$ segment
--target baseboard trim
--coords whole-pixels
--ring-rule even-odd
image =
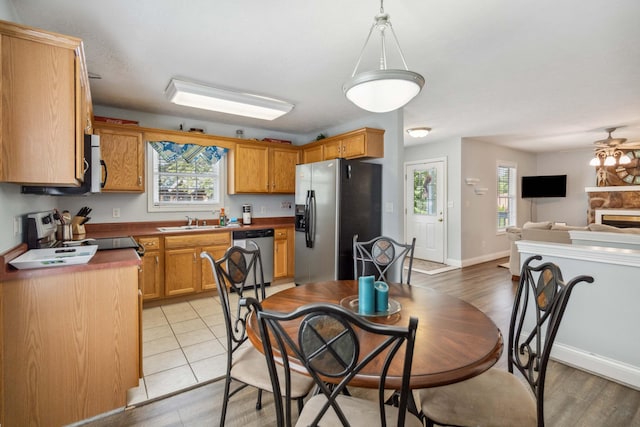
[[[496,253],[485,254],[481,256],[472,258],[468,258],[462,261],[460,266],[465,267],[486,262],[491,261],[502,258],[510,256],[510,251],[501,251]]]
[[[611,359],[563,344],[555,342],[550,357],[554,360],[608,379],[634,389],[640,390],[640,367],[631,365]]]

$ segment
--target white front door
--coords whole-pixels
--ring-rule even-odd
[[[414,257],[435,262],[444,263],[444,226],[445,182],[446,178],[444,160],[436,160],[405,164],[405,213],[406,217],[405,228],[405,239],[408,243],[415,236],[416,242]]]

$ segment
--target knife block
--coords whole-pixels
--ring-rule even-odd
[[[72,231],[73,235],[85,235],[86,233],[84,225],[82,222],[84,219],[84,217],[74,216],[71,223],[72,227]]]

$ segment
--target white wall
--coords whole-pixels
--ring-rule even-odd
[[[460,171],[462,208],[461,218],[462,242],[462,255],[463,265],[469,265],[494,259],[508,254],[510,244],[504,232],[498,233],[496,226],[497,164],[503,162],[516,165],[518,177],[518,187],[521,175],[536,175],[536,154],[524,152],[475,140],[465,138],[462,142],[462,158]],[[516,209],[517,223],[521,224],[530,219],[530,203],[518,197]],[[488,188],[486,194],[482,195],[475,194],[474,186],[466,184],[465,178],[476,178],[480,180],[476,187]]]
[[[576,151],[547,153],[540,153],[537,157],[537,175],[552,175],[567,174],[567,198],[534,199],[538,221],[548,221],[565,222],[570,225],[582,226],[587,224],[588,197],[584,187],[596,187],[596,179],[595,168],[587,165],[593,156],[592,150],[580,150]]]

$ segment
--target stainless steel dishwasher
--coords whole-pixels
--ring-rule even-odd
[[[251,241],[259,248],[261,257],[265,285],[269,285],[273,279],[274,255],[274,228],[261,229],[241,230],[232,232],[233,246],[236,246],[249,249],[253,249]],[[246,283],[248,285],[255,285],[252,275]]]

